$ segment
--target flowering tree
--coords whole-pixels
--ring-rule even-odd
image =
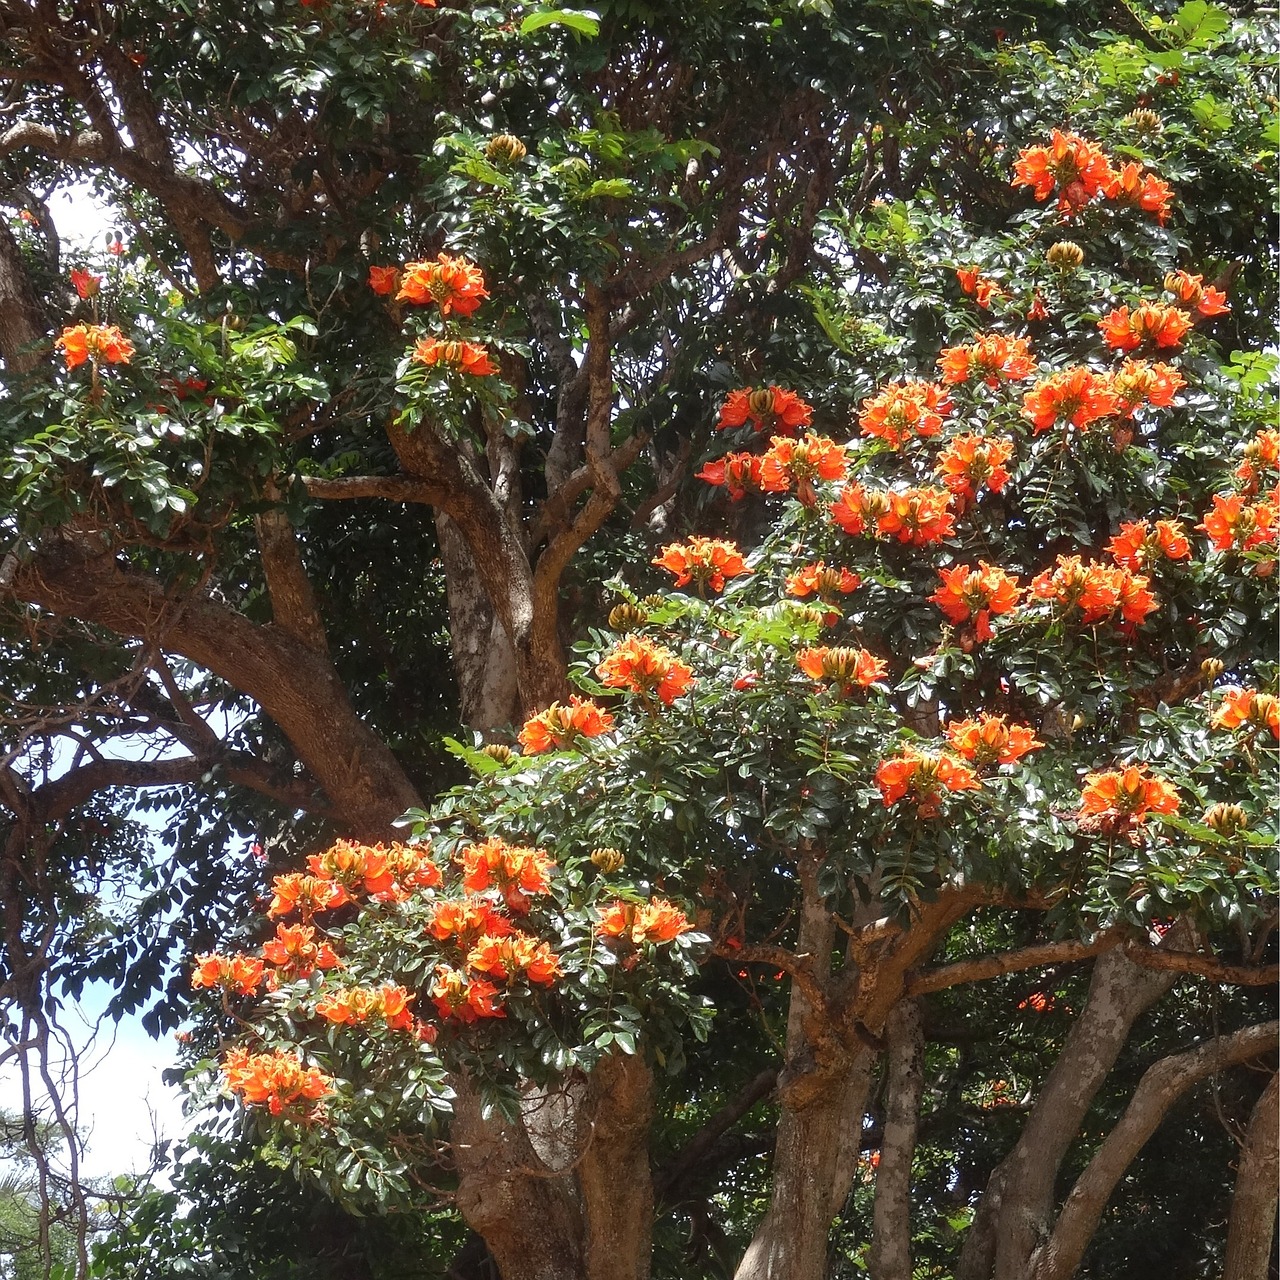
[[[271,1154],[355,1209],[456,1205],[507,1276],[641,1276],[649,1271],[655,1206],[688,1230],[707,1274],[816,1278],[833,1250],[884,1275],[910,1275],[912,1149],[969,1232],[937,1253],[967,1277],[1070,1274],[1140,1141],[1180,1092],[1258,1051],[1275,870],[1261,825],[1275,720],[1272,619],[1276,445],[1261,341],[1275,280],[1251,251],[1267,183],[1253,32],[1194,2],[1060,56],[973,19],[971,54],[936,16],[893,5],[876,31],[835,8],[745,5],[727,15],[464,11],[330,2],[257,39],[241,9],[48,16],[13,6],[3,64],[15,84],[42,86],[0,145],[32,170],[9,191],[26,215],[0,238],[0,344],[7,368],[4,563],[14,733],[6,780],[5,947],[24,1030],[41,1025],[50,964],[124,976],[127,1006],[161,981],[164,927],[85,961],[79,861],[159,879],[126,815],[132,788],[168,787],[180,869],[146,907],[192,945],[197,986],[219,992],[194,1040],[210,1090],[239,1097]],[[58,257],[35,183],[69,159],[127,198],[138,246],[78,266],[52,326],[31,285]],[[1011,1020],[1045,1019],[1030,1065],[989,1050],[980,1080],[938,1057],[937,1011],[992,1022],[977,983],[994,984]],[[429,807],[445,771],[426,740],[455,715],[493,741],[453,750],[480,778]],[[218,855],[240,831],[267,866],[235,869],[230,888],[271,881],[262,912],[232,925]],[[1219,1022],[1162,1012],[1180,974],[1235,992]],[[1245,1179],[1226,1256],[1252,1266],[1268,1237]],[[768,1098],[769,1172],[733,1156],[733,1127]],[[1167,1019],[1128,1066],[1158,1074],[1123,1092],[1111,1072],[1147,1010]],[[1106,1089],[1123,1114],[1104,1145],[1079,1141]],[[925,1086],[954,1094],[931,1136],[919,1132]],[[965,1106],[996,1114],[1004,1144],[974,1137]],[[1085,38],[1079,30],[1018,18],[1028,37]],[[668,1228],[654,1270],[687,1275]],[[444,631],[460,694],[440,704]],[[1054,1183],[1084,1152],[1092,1158],[1060,1205]],[[1206,1157],[1207,1203],[1222,1204],[1229,1180]]]

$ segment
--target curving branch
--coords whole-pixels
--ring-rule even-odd
[[[1135,940],[1131,940],[1123,945],[1126,957],[1143,968],[1201,976],[1223,983],[1248,986],[1274,986],[1280,978],[1280,965],[1254,966],[1233,965],[1198,953],[1152,947]]]
[[[957,985],[984,980],[1027,969],[1078,961],[1096,956],[1120,943],[1121,937],[1119,930],[1110,930],[1098,935],[1091,943],[1067,940],[1022,948],[1014,951],[963,960],[915,975],[907,983],[906,991],[909,996],[928,994]]]

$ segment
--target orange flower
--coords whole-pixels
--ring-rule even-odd
[[[1013,455],[1015,442],[1006,438],[963,434],[952,438],[938,456],[935,469],[949,490],[959,498],[969,501],[975,500],[977,489],[984,484],[993,492],[1000,492],[1011,477],[1004,465]]]
[[[196,957],[195,968],[191,981],[192,988],[222,987],[244,996],[253,995],[262,981],[264,970],[262,959],[242,954],[223,956],[213,953],[207,953]]]
[[[1001,289],[997,283],[981,276],[977,268],[964,268],[956,270],[955,274],[963,292],[974,297],[978,306],[988,309],[992,297],[1001,294]]]
[[[619,900],[605,908],[597,908],[601,919],[599,933],[606,937],[627,938],[637,946],[647,942],[665,943],[690,930],[692,926],[682,910],[662,898],[655,898],[646,904],[633,904]]]
[[[1021,151],[1015,163],[1013,186],[1031,186],[1035,200],[1042,202],[1048,199],[1056,187],[1059,191],[1059,209],[1069,211],[1080,207],[1099,194],[1106,194],[1115,177],[1109,161],[1099,147],[1073,133],[1054,129],[1049,146],[1034,146]]]
[[[1223,702],[1215,713],[1212,722],[1215,728],[1236,729],[1248,724],[1268,728],[1280,740],[1280,701],[1274,695],[1247,688],[1232,688],[1222,690]]]
[[[1228,313],[1230,309],[1226,302],[1226,295],[1220,290],[1212,286],[1204,286],[1202,275],[1193,275],[1183,270],[1177,270],[1165,275],[1164,289],[1175,297],[1177,302],[1195,311],[1203,318]]]
[[[467,341],[444,341],[425,336],[417,342],[411,354],[411,360],[429,367],[434,366],[446,368],[466,375],[479,377],[497,374],[499,370],[490,358],[487,347]]]
[[[1160,348],[1179,346],[1192,324],[1186,313],[1177,308],[1160,303],[1143,303],[1131,312],[1127,305],[1114,310],[1099,322],[1099,328],[1106,342],[1115,349],[1129,352],[1148,340]]]
[[[370,846],[339,840],[323,852],[308,859],[308,868],[313,876],[334,881],[351,893],[361,889],[373,896],[385,900],[401,900],[409,889],[437,887],[441,882],[441,875],[426,849],[394,842],[388,847],[380,843]]]
[[[70,279],[80,299],[90,299],[99,292],[103,278],[88,271],[80,269],[72,269],[70,273]]]
[[[128,364],[134,353],[133,344],[125,337],[117,326],[91,325],[80,324],[73,327],[65,328],[54,344],[62,350],[68,371],[89,360],[112,364]]]
[[[1034,369],[1027,340],[994,333],[979,334],[971,344],[944,349],[938,359],[943,382],[950,384],[964,383],[970,380],[983,381],[990,387],[995,388],[1003,381],[1020,381],[1032,376]]]
[[[938,605],[951,622],[961,624],[974,620],[976,639],[984,642],[993,635],[990,623],[991,616],[1009,613],[1017,606],[1022,591],[1016,579],[1000,568],[980,560],[977,570],[964,563],[939,570],[943,585],[929,599]]]
[[[948,490],[930,487],[918,487],[887,493],[888,506],[876,519],[876,535],[880,537],[895,537],[900,542],[919,547],[940,540],[954,534],[954,519],[948,509],[952,497]]]
[[[463,316],[471,315],[488,296],[481,271],[472,263],[461,257],[454,258],[440,253],[435,262],[413,262],[406,265],[396,299],[422,305],[438,304],[442,314],[447,316],[451,311]]]
[[[1157,407],[1166,407],[1170,405],[1176,392],[1186,384],[1179,371],[1167,364],[1128,359],[1120,369],[1111,375],[1110,390],[1117,400],[1118,410],[1126,416],[1131,416],[1142,403]]]
[[[305,1068],[295,1054],[282,1050],[253,1055],[243,1048],[233,1048],[227,1054],[222,1067],[228,1090],[241,1096],[247,1105],[266,1105],[272,1115],[279,1115],[287,1108],[296,1108],[308,1116],[315,1109],[309,1105],[332,1091],[332,1079],[315,1068]]]
[[[1036,435],[1049,429],[1062,420],[1081,430],[1086,429],[1090,423],[1115,414],[1120,405],[1111,387],[1111,379],[1106,375],[1097,373],[1083,366],[1076,366],[1055,373],[1037,383],[1033,389],[1024,395],[1023,416],[1033,423]]]
[[[340,965],[339,957],[327,941],[314,942],[315,930],[311,925],[288,926],[282,923],[277,925],[276,935],[262,946],[263,959],[280,970],[270,976],[270,984],[274,990],[281,981],[291,981],[309,977],[317,970],[328,970]]]
[[[612,729],[614,722],[610,713],[591,701],[572,696],[567,706],[556,702],[544,711],[526,721],[519,735],[520,746],[528,754],[536,754],[550,750],[559,750],[572,745],[578,737],[594,738]]]
[[[944,791],[979,790],[980,784],[972,769],[947,755],[922,752],[907,746],[900,755],[881,762],[876,771],[875,780],[885,806],[890,806],[910,793],[922,817],[936,817]]]
[[[425,929],[431,936],[441,942],[452,941],[464,951],[469,949],[481,935],[506,936],[515,932],[514,925],[486,899],[475,897],[469,899],[436,901]]]
[[[1041,992],[1034,992],[1026,998],[1018,1003],[1017,1008],[1021,1010],[1028,1008],[1038,1013],[1045,1013],[1053,1010],[1056,1003],[1053,997]]]
[[[758,492],[761,487],[761,460],[758,456],[744,452],[726,454],[719,459],[708,463],[697,473],[697,477],[713,485],[727,487],[731,501],[739,501],[749,492]]]
[[[559,959],[550,949],[549,944],[524,935],[510,935],[504,936],[482,935],[468,953],[466,964],[471,969],[504,980],[524,974],[529,982],[540,985],[551,985],[560,974]]]
[[[369,268],[368,286],[376,294],[382,296],[389,296],[395,294],[399,288],[400,282],[400,269],[396,266],[378,266],[374,265]]]
[[[373,1016],[383,1020],[389,1030],[406,1030],[412,1028],[414,1020],[407,1007],[416,997],[400,985],[388,985],[376,990],[357,987],[329,993],[316,1004],[316,1014],[333,1023],[351,1025],[363,1023]]]
[[[1145,766],[1130,766],[1122,770],[1091,774],[1086,777],[1082,793],[1079,815],[1141,822],[1148,813],[1171,814],[1179,809],[1178,791],[1169,783],[1148,773]]]
[[[795,659],[801,671],[816,681],[824,681],[838,685],[846,695],[855,687],[867,688],[886,677],[888,663],[863,649],[857,648],[820,646],[803,649]]]
[[[274,877],[272,888],[273,897],[267,912],[270,917],[285,916],[298,909],[306,919],[316,911],[332,910],[345,904],[350,900],[343,886],[325,878],[297,873]]]
[[[760,487],[764,492],[788,492],[794,485],[797,498],[804,506],[816,506],[817,497],[813,486],[816,480],[837,481],[844,478],[847,462],[844,449],[829,438],[810,433],[798,441],[780,436],[772,437],[769,450],[761,458]]]
[[[1104,194],[1109,198],[1137,205],[1145,212],[1154,213],[1159,224],[1163,225],[1167,219],[1172,198],[1172,191],[1168,184],[1153,174],[1145,172],[1136,162],[1127,162],[1112,177]]]
[[[669,544],[660,555],[650,562],[676,575],[675,587],[681,587],[695,581],[700,588],[707,586],[714,592],[723,591],[726,579],[750,573],[736,544],[730,541],[692,535],[686,544]]]
[[[506,1014],[501,991],[491,982],[482,978],[469,979],[465,973],[440,965],[436,970],[436,981],[431,990],[431,997],[442,1017],[452,1017],[465,1024],[471,1024],[482,1018],[504,1018]]]
[[[1050,600],[1068,610],[1078,607],[1081,611],[1083,624],[1089,625],[1108,618],[1118,611],[1125,622],[1139,624],[1159,606],[1149,590],[1149,579],[1120,566],[1113,567],[1097,562],[1086,564],[1077,557],[1059,556],[1053,568],[1037,576],[1030,586],[1035,598]]]
[[[627,689],[647,700],[654,693],[667,706],[689,689],[693,681],[692,670],[667,649],[639,636],[626,636],[597,667],[597,673],[607,687]]]
[[[750,422],[755,430],[794,436],[799,428],[808,426],[812,416],[812,408],[794,392],[775,386],[754,390],[746,388],[733,391],[727,396],[717,424],[717,429],[740,427]]]
[[[934,383],[916,380],[888,384],[875,396],[864,401],[858,419],[863,434],[883,440],[896,450],[912,438],[938,435],[941,429],[944,415],[950,412],[951,403],[944,388]]]
[[[1247,505],[1242,494],[1223,495],[1213,495],[1213,508],[1195,528],[1208,534],[1214,549],[1218,551],[1248,551],[1262,545],[1276,541],[1276,508],[1268,503]]]
[[[958,755],[980,766],[994,764],[1014,764],[1026,754],[1043,747],[1030,726],[1007,723],[1004,716],[980,713],[978,718],[951,722],[946,727],[945,731],[952,750]]]
[[[463,869],[462,887],[469,893],[478,893],[493,888],[500,890],[509,909],[522,915],[528,911],[531,897],[550,893],[550,873],[556,865],[545,851],[536,848],[509,845],[499,837],[491,837],[482,844],[469,846],[458,859]]]
[[[1047,320],[1050,314],[1040,291],[1035,290],[1032,302],[1026,313],[1026,319],[1030,322],[1037,322]]]
[[[788,593],[799,598],[815,595],[821,600],[828,603],[833,602],[837,594],[850,594],[862,583],[858,575],[845,568],[828,568],[823,561],[800,568],[786,578],[786,589]]]
[[[1272,429],[1261,430],[1245,447],[1243,459],[1234,472],[1235,477],[1243,484],[1247,493],[1255,493],[1261,481],[1264,471],[1277,469],[1280,465],[1280,431]]]
[[[1106,548],[1119,565],[1131,570],[1137,570],[1162,557],[1172,560],[1190,559],[1191,551],[1182,523],[1176,520],[1157,520],[1153,528],[1146,520],[1122,522],[1119,532],[1111,539]]]
[[[890,502],[888,492],[868,491],[861,484],[855,483],[843,487],[829,511],[831,521],[853,537],[867,532],[888,509]]]

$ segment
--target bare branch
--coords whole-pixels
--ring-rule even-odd
[[[437,505],[443,494],[443,487],[423,478],[402,476],[356,476],[333,478],[304,476],[300,477],[309,496],[322,500],[350,500],[376,498],[397,502]]]
[[[1126,957],[1144,968],[1202,976],[1218,982],[1247,986],[1274,986],[1280,978],[1280,966],[1272,965],[1254,967],[1229,964],[1201,954],[1153,947],[1132,939],[1123,946]]]
[[[1056,964],[1073,962],[1093,957],[1121,942],[1121,936],[1118,930],[1109,930],[1099,935],[1090,943],[1068,940],[1032,946],[1009,952],[963,960],[915,975],[907,983],[907,995],[914,996],[931,993],[957,985],[984,980],[1014,972]]]

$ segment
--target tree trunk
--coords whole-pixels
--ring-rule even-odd
[[[40,366],[47,352],[48,336],[40,304],[31,285],[18,243],[8,228],[0,220],[0,358],[7,369],[19,373],[31,373]]]
[[[1049,1240],[1034,1256],[1030,1280],[1068,1280],[1075,1274],[1118,1182],[1178,1098],[1194,1084],[1217,1071],[1267,1051],[1274,1045],[1280,1024],[1270,1022],[1215,1039],[1185,1053],[1169,1056],[1155,1063],[1144,1074],[1124,1114],[1093,1157],[1068,1196]],[[1262,1189],[1271,1196],[1264,1253],[1269,1255],[1271,1222],[1274,1218],[1275,1164],[1274,1122],[1265,1134],[1272,1164],[1270,1181]],[[1265,1258],[1255,1280],[1265,1280]],[[1252,1272],[1241,1272],[1241,1280]]]
[[[887,1024],[887,1098],[879,1164],[876,1175],[872,1244],[868,1263],[873,1280],[912,1280],[910,1213],[910,1191],[912,1164],[917,1137],[920,1104],[924,1085],[924,1038],[918,1002],[909,999],[896,1006]]]
[[[1276,1190],[1280,1166],[1280,1151],[1277,1144],[1277,1131],[1280,1124],[1280,1075],[1273,1074],[1255,1108],[1249,1124],[1237,1171],[1236,1185],[1229,1222],[1223,1280],[1267,1280],[1277,1216]]]
[[[956,1280],[1024,1280],[1033,1251],[1048,1234],[1053,1212],[1055,1183],[1062,1160],[1077,1135],[1093,1099],[1123,1047],[1135,1020],[1174,985],[1177,974],[1143,969],[1114,949],[1097,959],[1086,1003],[1043,1087],[1016,1146],[992,1174],[966,1238]]]

